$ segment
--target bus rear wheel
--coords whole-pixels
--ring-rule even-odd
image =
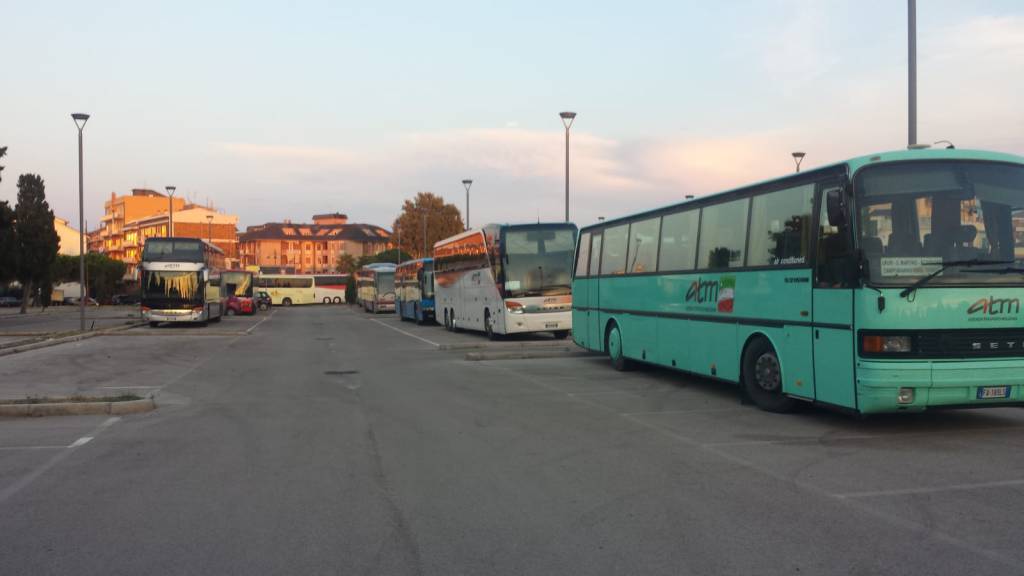
[[[332,304],[331,303],[331,298],[329,297],[324,297],[322,303],[326,305]]]
[[[282,301],[282,305],[287,307],[292,305],[292,300],[289,298],[284,298]]]
[[[151,328],[155,328],[158,327],[160,323],[155,321],[151,321],[150,320],[149,325]]]
[[[613,323],[608,331],[606,339],[606,349],[611,360],[612,367],[618,371],[627,371],[633,369],[633,361],[625,357],[623,349],[622,338],[621,333],[617,325]]]
[[[342,303],[342,299],[339,297],[334,297],[332,301],[335,304],[340,304]]]
[[[566,330],[559,330],[553,332],[554,338],[558,340],[562,340],[566,339],[569,335],[570,331]]]
[[[797,407],[797,401],[783,393],[783,380],[781,372],[781,365],[776,352],[770,343],[764,338],[757,338],[747,348],[744,354],[742,379],[745,391],[757,406],[763,410],[771,412],[783,413],[790,412]]]

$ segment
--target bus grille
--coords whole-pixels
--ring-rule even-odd
[[[1024,329],[982,329],[974,330],[928,331],[919,333],[917,337],[916,356],[932,358],[1013,357],[1024,357]]]

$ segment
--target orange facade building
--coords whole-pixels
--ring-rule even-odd
[[[334,272],[339,255],[348,254],[357,257],[374,254],[391,248],[391,233],[381,227],[369,224],[349,223],[346,214],[334,213],[313,216],[313,224],[294,224],[289,221],[252,226],[239,235],[239,249],[243,266],[292,270],[296,273],[327,273]]]

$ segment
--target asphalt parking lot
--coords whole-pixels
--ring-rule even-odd
[[[118,418],[0,419],[0,533],[0,553],[17,574],[74,566],[79,573],[198,572],[212,573],[341,572],[416,574],[623,574],[1024,574],[1024,522],[1024,409],[1008,408],[855,418],[812,408],[790,415],[769,414],[744,403],[730,386],[656,368],[616,373],[602,357],[584,354],[546,335],[492,342],[475,333],[454,333],[342,307],[296,307],[261,316],[228,318],[204,328],[136,328],[113,335],[0,358],[0,392],[52,386],[54,390],[134,390],[157,397],[158,411]],[[490,359],[467,361],[467,353],[494,352]],[[104,528],[87,530],[102,515]]]

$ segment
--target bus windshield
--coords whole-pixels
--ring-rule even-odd
[[[153,271],[145,270],[142,282],[142,298],[144,302],[153,302],[155,307],[165,306],[172,303],[184,304],[201,302],[202,298],[202,289],[201,272],[191,271]]]
[[[144,261],[167,261],[190,262],[204,262],[203,243],[199,240],[194,239],[160,238],[150,238],[145,241],[142,259]]]
[[[1024,276],[1018,270],[1024,262],[1024,167],[990,162],[950,161],[930,161],[883,165],[862,169],[855,180],[858,208],[859,243],[869,268],[869,281],[881,284],[904,284],[937,271],[944,263],[967,262],[963,266],[953,265],[931,280],[929,284],[1024,283]]]
[[[222,293],[226,296],[247,297],[252,297],[253,293],[252,274],[248,272],[223,272],[221,275],[221,284],[224,288]],[[232,290],[229,294],[229,288]]]
[[[571,293],[571,276],[573,255],[575,247],[576,232],[575,228],[547,228],[521,229],[512,228],[506,231],[503,241],[505,261],[503,272],[506,297],[566,295]]]

